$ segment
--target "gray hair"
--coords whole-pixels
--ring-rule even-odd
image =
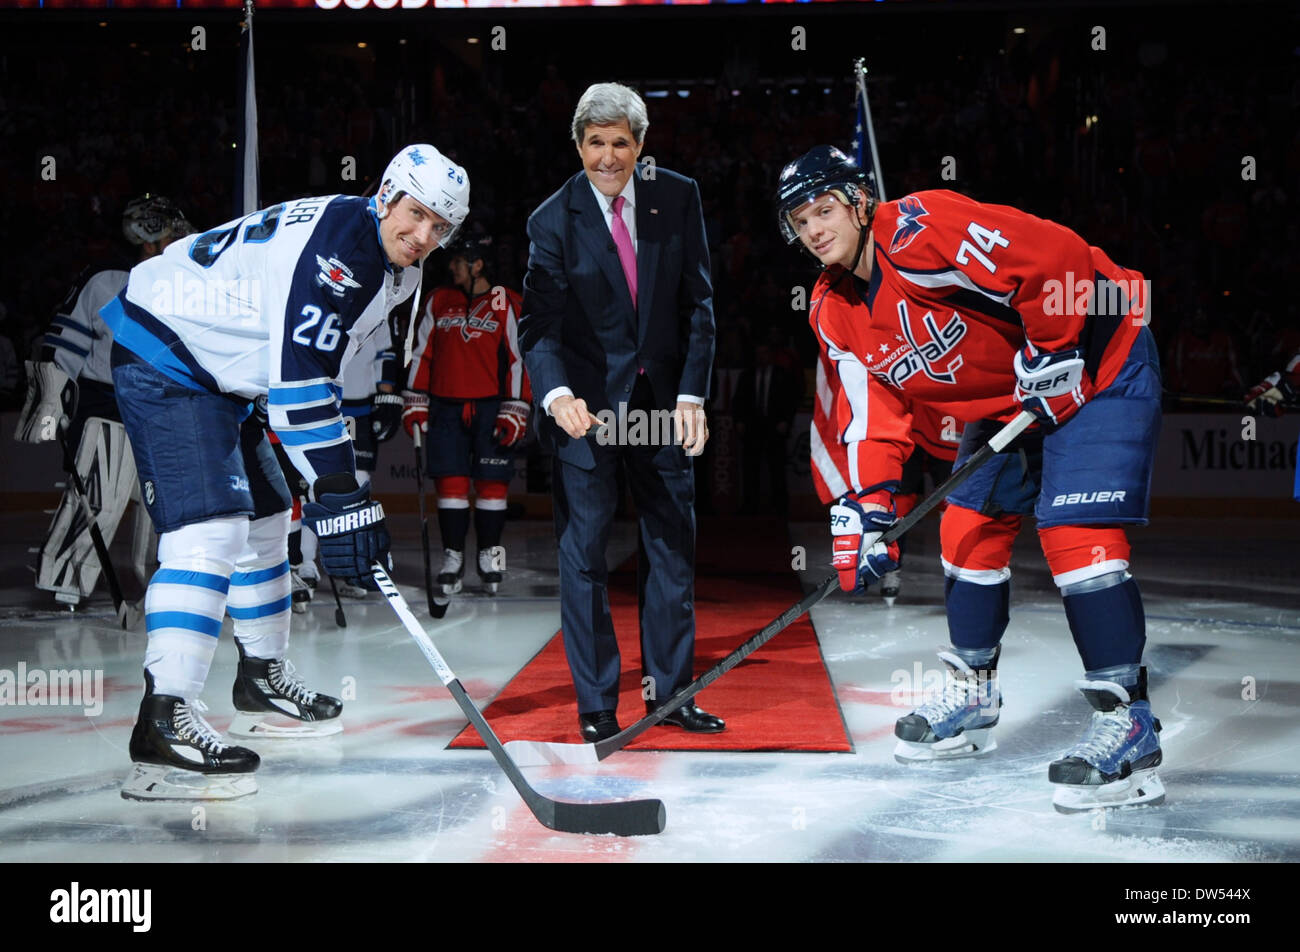
[[[616,83],[598,83],[588,87],[581,97],[575,110],[572,125],[572,137],[576,144],[582,145],[586,126],[614,124],[626,119],[637,145],[643,143],[649,122],[645,103],[639,94],[629,87]]]

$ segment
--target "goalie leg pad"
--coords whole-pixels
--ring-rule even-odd
[[[135,487],[136,471],[123,424],[93,417],[87,420],[73,461],[87,491],[87,499],[106,544],[110,544]],[[76,604],[93,591],[101,569],[84,511],[76,495],[75,486],[69,481],[39,559],[36,586],[41,589],[54,592],[60,600]]]

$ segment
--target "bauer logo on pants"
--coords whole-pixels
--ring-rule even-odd
[[[146,480],[143,486],[144,498],[147,505],[152,505],[155,500],[155,491],[153,482],[150,480]]]

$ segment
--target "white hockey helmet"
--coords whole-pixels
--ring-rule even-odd
[[[447,221],[451,227],[446,234],[437,236],[440,247],[445,247],[451,242],[469,214],[470,183],[466,171],[430,144],[414,144],[404,148],[390,162],[385,171],[376,198],[385,205],[383,215],[387,215],[387,208],[404,193],[409,194]]]
[[[123,235],[134,246],[158,242],[168,238],[175,239],[194,233],[195,229],[176,205],[165,197],[152,193],[146,193],[129,201],[122,218]]]

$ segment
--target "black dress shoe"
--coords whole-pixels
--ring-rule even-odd
[[[619,733],[621,729],[613,710],[602,710],[588,713],[580,713],[579,718],[580,727],[583,738],[586,742],[592,743],[612,737]]]
[[[706,712],[694,704],[688,703],[678,708],[662,720],[662,724],[680,727],[689,732],[700,733],[716,733],[724,731],[726,726],[724,720]],[[647,713],[651,712],[654,708],[648,708]]]

